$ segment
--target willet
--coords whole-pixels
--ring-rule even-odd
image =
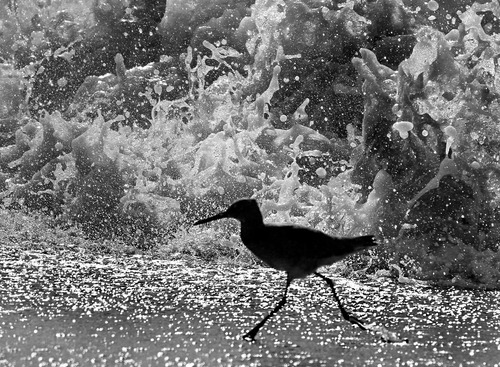
[[[287,272],[287,278],[285,290],[281,300],[269,314],[251,330],[245,334],[244,338],[253,341],[260,330],[271,316],[276,314],[286,303],[288,289],[293,279],[302,278],[312,274],[324,280],[330,288],[344,319],[364,330],[369,330],[383,333],[382,338],[389,341],[398,341],[394,335],[389,335],[384,338],[385,329],[366,325],[356,317],[348,313],[341,303],[332,280],[316,271],[321,266],[330,265],[354,253],[377,245],[374,236],[370,235],[350,238],[334,237],[317,230],[293,225],[280,225],[264,224],[262,215],[255,199],[244,199],[235,202],[225,211],[211,217],[195,222],[194,226],[224,218],[233,218],[241,221],[241,238],[243,243],[248,249],[269,266]]]

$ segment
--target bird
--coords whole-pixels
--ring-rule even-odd
[[[294,225],[265,224],[256,199],[242,199],[231,204],[227,210],[213,216],[196,221],[193,225],[199,225],[225,218],[233,218],[239,220],[241,224],[241,239],[244,245],[257,257],[272,268],[287,272],[286,285],[282,298],[270,313],[252,329],[242,336],[245,340],[254,341],[257,335],[266,322],[286,304],[289,286],[294,279],[303,278],[309,275],[314,275],[327,283],[332,292],[343,318],[364,330],[370,330],[370,327],[356,317],[350,314],[343,306],[336,292],[334,283],[331,279],[316,271],[319,267],[335,263],[356,252],[373,247],[378,245],[374,236],[370,235],[349,238],[334,237],[315,229]]]

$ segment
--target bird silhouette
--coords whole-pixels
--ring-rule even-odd
[[[233,218],[241,221],[241,238],[243,243],[252,253],[271,267],[280,270],[285,271],[287,275],[286,286],[281,300],[269,314],[251,330],[244,335],[246,340],[254,341],[256,336],[267,320],[278,312],[286,304],[288,288],[294,279],[303,278],[312,274],[324,280],[329,286],[344,319],[364,330],[380,331],[380,326],[375,329],[368,326],[356,317],[348,313],[341,303],[332,280],[316,271],[321,266],[330,265],[354,253],[377,245],[374,236],[370,235],[350,238],[333,237],[314,229],[293,225],[282,225],[264,224],[262,215],[255,199],[244,199],[235,202],[225,211],[194,223],[194,226],[225,218]]]

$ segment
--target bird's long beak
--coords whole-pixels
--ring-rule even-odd
[[[193,225],[198,225],[210,222],[216,220],[224,218],[227,218],[227,212],[222,212],[220,213],[215,215],[201,220],[195,222]]]

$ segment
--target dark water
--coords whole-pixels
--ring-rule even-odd
[[[146,366],[150,365],[185,366],[392,366],[396,365],[407,366],[500,366],[500,292],[448,289],[401,284],[389,279],[348,280],[331,275],[336,282],[339,294],[347,308],[364,320],[378,323],[410,339],[409,344],[386,344],[370,333],[364,332],[342,320],[326,285],[316,278],[301,280],[291,285],[289,302],[278,316],[270,320],[254,344],[241,340],[241,335],[255,325],[274,305],[280,296],[284,285],[284,275],[268,269],[244,269],[234,266],[221,266],[215,269],[186,265],[180,262],[166,262],[137,258],[118,260],[108,257],[84,264],[54,256],[30,254],[26,256],[4,256],[0,260],[0,366],[38,365],[43,366]]]

